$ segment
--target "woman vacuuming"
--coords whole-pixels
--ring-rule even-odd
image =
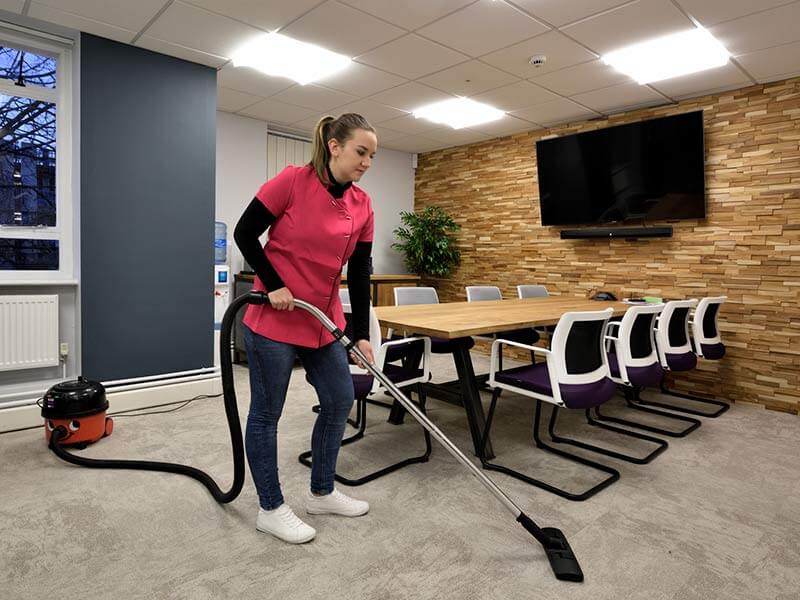
[[[290,543],[304,543],[313,539],[317,531],[301,520],[284,500],[279,483],[277,463],[277,425],[280,418],[295,358],[299,357],[319,400],[320,410],[312,432],[312,466],[310,487],[303,501],[308,514],[334,514],[353,517],[368,513],[369,503],[344,495],[333,487],[337,457],[354,396],[346,350],[308,311],[294,311],[293,298],[303,299],[319,308],[343,330],[346,323],[338,294],[342,268],[346,265],[353,317],[353,340],[371,363],[373,359],[369,338],[369,280],[374,218],[369,195],[355,184],[369,168],[377,148],[376,130],[359,114],[349,113],[339,117],[325,116],[316,124],[311,162],[304,166],[290,166],[262,185],[236,225],[234,238],[243,256],[256,274],[254,291],[268,291],[269,305],[249,305],[244,318],[244,334],[250,374],[251,400],[245,435],[246,454],[260,502],[256,528]],[[269,228],[268,240],[263,249],[258,238]]]

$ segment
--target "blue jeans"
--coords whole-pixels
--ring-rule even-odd
[[[348,416],[354,401],[354,389],[348,366],[346,349],[338,341],[316,349],[302,347],[275,341],[255,333],[247,327],[243,326],[250,375],[251,399],[246,429],[245,444],[248,461],[262,509],[269,510],[277,508],[284,502],[278,477],[277,456],[277,427],[282,411],[296,355],[300,358],[310,382],[315,389],[319,400],[320,410],[313,429],[311,444],[312,450],[311,492],[323,495],[333,492],[336,463]]]

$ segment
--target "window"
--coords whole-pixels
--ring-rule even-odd
[[[28,38],[0,27],[0,282],[22,282],[35,279],[59,280],[73,278],[73,209],[71,201],[71,141],[70,137],[71,105],[69,94],[71,87],[71,54],[69,45],[41,39],[33,34]]]

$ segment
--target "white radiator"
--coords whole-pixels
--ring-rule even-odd
[[[0,371],[17,370],[53,366],[58,366],[59,360],[58,295],[1,295],[0,300]]]

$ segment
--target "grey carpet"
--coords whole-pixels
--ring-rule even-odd
[[[373,598],[698,599],[798,599],[800,587],[800,473],[797,456],[800,422],[796,417],[738,404],[719,419],[706,419],[702,427],[685,439],[670,440],[670,448],[650,465],[640,466],[587,454],[620,469],[621,480],[584,503],[572,503],[498,473],[489,474],[526,513],[542,525],[563,528],[587,575],[584,584],[556,582],[540,547],[488,491],[436,443],[429,463],[409,467],[362,487],[341,489],[371,503],[371,513],[356,520],[330,516],[306,516],[319,533],[312,543],[293,547],[254,530],[257,499],[248,475],[242,495],[229,506],[219,506],[199,483],[178,475],[143,472],[92,470],[65,464],[47,451],[41,429],[0,435],[0,597],[17,600],[51,597],[237,599]],[[160,460],[190,464],[209,472],[225,488],[231,481],[231,455],[221,400],[200,400],[174,413],[116,420],[114,434],[82,452],[87,456]],[[522,397],[504,394],[498,409],[494,443],[498,459],[574,489],[596,480],[585,469],[534,449],[530,441],[532,405]],[[300,501],[310,473],[295,458],[307,446],[313,421],[314,394],[300,371],[295,371],[280,431],[280,470],[286,500],[304,517]],[[342,450],[339,470],[348,476],[422,450],[422,431],[411,420],[399,428],[385,423],[386,410],[370,406],[368,438]],[[431,399],[428,410],[433,421],[464,451],[472,450],[463,411],[459,408]],[[563,418],[562,432],[613,445],[614,436],[583,425],[581,413]],[[241,414],[248,406],[246,369],[236,367]],[[452,362],[446,357],[436,357],[437,381],[453,375]],[[486,358],[475,354],[476,371],[486,370]],[[625,411],[619,398],[609,412]],[[639,442],[627,445],[631,451],[647,449]]]

